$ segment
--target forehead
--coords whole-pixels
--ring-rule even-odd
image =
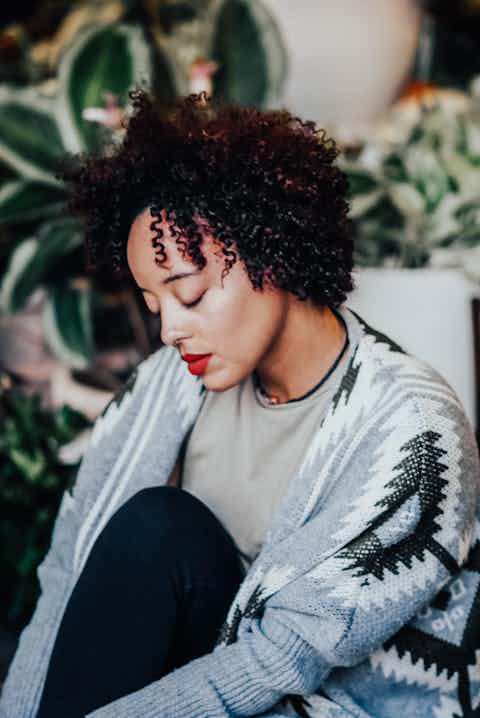
[[[171,233],[170,227],[166,219],[164,209],[159,217],[152,215],[148,207],[140,213],[131,224],[127,242],[127,260],[133,272],[156,271],[167,275],[169,269],[174,269],[178,271],[192,269],[194,264],[187,255],[182,257],[183,243],[177,244],[176,239]],[[196,215],[195,219],[204,238],[201,244],[202,252],[207,260],[207,267],[209,262],[218,251],[218,247],[215,246],[213,237],[206,232],[203,220]],[[153,222],[164,233],[159,239],[165,248],[166,260],[164,264],[160,265],[154,262],[156,257],[160,258],[164,255],[152,246],[152,241],[157,233],[152,226]]]

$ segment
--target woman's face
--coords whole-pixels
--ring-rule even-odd
[[[206,230],[202,230],[203,238],[201,248],[207,262],[202,271],[186,256],[182,259],[181,249],[176,245],[162,211],[163,242],[167,257],[166,263],[160,266],[154,262],[156,256],[151,241],[153,233],[149,226],[154,219],[147,208],[132,223],[127,244],[127,261],[134,280],[141,289],[148,308],[161,316],[161,339],[166,344],[172,345],[176,339],[180,354],[211,354],[200,377],[208,390],[222,391],[234,386],[255,369],[274,348],[281,334],[287,312],[288,292],[265,285],[264,290],[254,290],[242,263],[239,258],[221,282],[224,260],[220,245]],[[173,279],[180,272],[189,276]]]

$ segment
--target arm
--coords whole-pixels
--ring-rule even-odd
[[[423,410],[412,411],[412,424],[379,424],[374,441],[388,431],[388,442],[383,452],[376,452],[361,492],[358,485],[351,485],[351,502],[357,514],[370,513],[366,523],[356,516],[357,532],[347,524],[348,539],[335,551],[279,590],[265,602],[263,612],[255,616],[233,644],[217,646],[214,651],[193,661],[145,687],[91,713],[87,718],[122,718],[135,715],[139,718],[246,718],[263,712],[269,718],[282,714],[276,703],[289,693],[306,696],[316,691],[334,668],[354,666],[369,656],[430,602],[464,561],[474,541],[475,511],[479,493],[478,452],[471,429],[464,415],[453,407],[448,420],[440,412],[437,426],[432,417],[436,405],[425,400]],[[297,531],[298,545],[303,546],[302,539],[323,541],[326,515],[320,511]],[[329,718],[340,718],[342,710],[327,701]],[[343,530],[332,522],[331,535]],[[365,506],[356,501],[363,490]],[[380,610],[388,597],[389,611]]]
[[[156,369],[157,359],[152,355],[133,371],[129,378],[95,422],[88,446],[77,474],[73,490],[65,491],[55,522],[49,550],[37,570],[41,592],[33,615],[30,622],[23,631],[3,688],[0,704],[0,715],[5,718],[29,718],[34,712],[48,664],[58,626],[75,579],[74,570],[74,553],[80,530],[87,514],[97,497],[101,484],[118,452],[120,444],[132,421],[131,413],[135,402],[141,401],[150,376]],[[109,450],[105,452],[105,444],[108,444]]]

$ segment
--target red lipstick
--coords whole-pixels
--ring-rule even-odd
[[[197,375],[201,374],[205,369],[212,354],[186,354],[181,357],[184,361],[188,362],[188,369],[192,374]]]

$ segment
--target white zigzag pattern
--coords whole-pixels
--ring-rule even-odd
[[[414,555],[411,559],[411,569],[398,562],[396,569],[398,573],[394,574],[387,570],[384,571],[383,580],[379,580],[375,576],[369,575],[369,584],[361,589],[358,596],[358,605],[364,610],[369,610],[372,606],[383,607],[389,602],[400,603],[404,598],[413,605],[415,594],[422,595],[429,587],[432,595],[439,590],[449,579],[449,575],[445,575],[440,581],[438,577],[439,565],[437,558],[426,552],[423,562]]]
[[[275,593],[288,583],[290,579],[295,573],[295,567],[292,565],[275,565],[266,570],[260,565],[253,569],[250,575],[247,575],[240,587],[238,592],[231,605],[227,617],[227,621],[231,622],[234,616],[235,610],[238,609],[243,613],[251,596],[255,589],[261,587],[261,597],[266,598]]]
[[[472,701],[472,709],[476,710],[480,704],[480,650],[475,650],[475,664],[468,666],[469,679],[470,685],[470,690]]]
[[[74,556],[74,568],[80,573],[92,547],[97,537],[110,518],[115,508],[118,498],[123,492],[126,485],[130,479],[134,466],[151,432],[154,428],[156,416],[163,410],[164,396],[168,390],[168,380],[174,366],[171,362],[164,371],[164,360],[157,368],[155,379],[151,383],[139,413],[108,477],[89,514],[80,529],[76,544]],[[97,522],[95,531],[86,545],[86,538],[99,515],[103,516]],[[83,561],[79,560],[83,549]],[[117,481],[120,475],[122,480]]]
[[[369,470],[369,476],[356,502],[353,503],[337,532],[332,538],[336,540],[348,533],[352,525],[364,526],[367,521],[378,513],[378,508],[373,505],[385,491],[385,485],[393,476],[393,467],[405,458],[405,453],[398,450],[400,446],[415,436],[418,431],[418,424],[409,402],[399,407],[395,413],[390,416],[382,427],[382,432],[391,432],[382,441],[377,450],[378,457]],[[370,424],[364,424],[362,434],[350,447],[346,460],[350,459],[358,444],[371,429]],[[397,436],[400,431],[403,437]],[[379,416],[375,415],[375,423]],[[340,473],[341,467],[336,470]]]
[[[399,395],[402,393],[409,395],[413,394],[417,396],[421,395],[426,398],[437,400],[445,405],[446,402],[453,404],[458,408],[460,408],[458,400],[453,397],[451,392],[441,385],[437,383],[424,381],[419,381],[412,377],[412,381],[402,383],[401,388],[397,387]]]
[[[265,572],[261,580],[262,598],[267,598],[285,586],[289,581],[295,572],[295,567],[292,565],[274,565]]]
[[[323,593],[326,599],[329,595],[334,595],[337,602],[341,603],[342,608],[349,609],[356,608],[359,588],[362,579],[354,579],[347,570],[348,565],[351,563],[351,559],[341,559],[337,557],[332,557],[325,561],[321,561],[304,574],[302,578],[307,578],[313,580],[320,579]]]
[[[457,718],[462,715],[462,710],[458,700],[449,696],[441,695],[439,705],[433,707],[433,712],[436,718]]]
[[[449,679],[446,668],[439,675],[437,673],[435,662],[427,669],[425,667],[424,658],[420,658],[414,663],[412,659],[411,654],[407,652],[400,658],[396,647],[393,644],[388,651],[382,648],[374,652],[370,657],[370,663],[373,669],[380,668],[384,676],[387,678],[393,677],[396,681],[404,681],[409,685],[415,684],[422,687],[440,690],[444,692],[450,692],[457,689],[457,677],[454,673]]]
[[[458,514],[458,509],[462,488],[460,483],[461,471],[460,463],[462,456],[462,450],[459,436],[455,433],[453,421],[436,411],[434,402],[423,402],[422,411],[426,418],[426,425],[438,427],[439,438],[435,443],[436,447],[445,451],[446,455],[439,458],[439,462],[448,464],[448,475],[443,473],[441,478],[448,479],[448,483],[444,490],[445,498],[439,503],[439,507],[445,515],[445,520],[440,521],[441,529],[435,535],[435,540],[448,548],[454,528],[452,524]]]
[[[104,437],[111,434],[119,421],[133,401],[134,392],[141,388],[149,379],[158,366],[161,367],[166,359],[164,353],[155,353],[140,363],[137,367],[137,375],[133,389],[125,393],[119,405],[114,401],[111,402],[103,416],[99,416],[95,422],[91,435],[91,446],[97,446]]]
[[[403,394],[407,395],[411,393],[420,394],[424,394],[427,387],[434,393],[439,395],[439,398],[447,398],[459,408],[463,410],[459,400],[451,387],[441,376],[437,377],[431,367],[413,356],[407,355],[402,355],[402,362],[398,358],[394,360],[394,355],[388,353],[384,358],[385,366],[393,369],[398,380],[402,380],[400,388],[397,382],[393,383],[387,390],[382,399],[382,405],[378,406],[379,410],[384,406],[391,402],[392,394],[401,396]]]
[[[359,373],[347,406],[345,394],[343,392],[332,418],[331,412],[327,415],[331,431],[328,437],[324,436],[324,432],[318,432],[323,435],[317,438],[317,444],[312,444],[305,461],[306,465],[313,463],[317,453],[327,448],[321,439],[335,444],[341,433],[353,426],[358,419],[358,411],[362,412],[367,409],[364,405],[365,396],[369,395],[369,407],[376,405],[380,411],[381,405],[388,405],[391,400],[391,394],[399,394],[399,385],[395,383],[386,389],[383,382],[371,383],[371,375],[367,375],[363,367]],[[364,335],[356,353],[353,365],[357,369],[359,364],[372,361],[372,354],[376,354],[374,360],[383,362],[384,367],[393,369],[399,378],[411,376],[415,380],[419,381],[419,376],[423,373],[427,382],[434,388],[441,386],[432,379],[430,368],[409,355],[395,354],[390,351],[386,343],[378,344],[372,336]],[[356,402],[357,394],[363,400]],[[368,393],[361,391],[368,387]]]
[[[467,559],[470,549],[474,542],[473,536],[474,534],[471,526],[470,528],[467,527],[464,532],[460,537],[459,541],[458,560],[459,565],[463,565]]]
[[[161,353],[156,352],[140,363],[137,367],[137,375],[133,389],[125,393],[119,405],[113,400],[103,416],[99,416],[95,423],[92,431],[91,440],[92,446],[97,446],[104,437],[111,434],[118,422],[124,414],[132,402],[135,391],[137,391],[147,382],[158,366],[162,366],[165,361],[165,356]]]
[[[378,339],[374,334],[370,334],[368,329],[365,329],[366,333],[364,339],[365,346],[366,346],[371,354],[375,354],[383,364],[389,364],[393,366],[398,363],[400,365],[404,363],[405,359],[409,355],[392,351],[388,342]]]
[[[448,580],[448,574],[439,581],[438,574],[439,565],[436,557],[426,553],[423,562],[413,555],[410,568],[398,562],[395,575],[385,568],[382,581],[371,574],[368,577],[368,584],[364,584],[365,576],[355,576],[345,568],[353,560],[344,558],[333,557],[310,570],[307,575],[312,579],[320,579],[328,585],[328,595],[335,596],[336,601],[342,601],[343,608],[358,608],[364,611],[379,608],[384,608],[390,603],[405,603],[405,598],[410,605],[415,594],[422,597],[430,585],[433,589],[432,594],[439,590]]]
[[[370,387],[370,379],[360,370],[347,406],[344,392],[341,397],[334,414],[329,413],[326,418],[329,422],[329,432],[318,431],[311,443],[300,471],[307,471],[315,464],[321,465],[322,469],[303,512],[301,522],[302,524],[307,519],[318,498],[323,486],[325,478],[331,470],[338,475],[341,466],[337,458],[336,448],[344,445],[340,440],[341,434],[352,429],[355,424],[361,425],[362,416],[366,409],[361,398],[368,394],[372,403],[379,401],[382,395],[382,388],[380,384],[375,387]],[[361,353],[357,355],[358,361],[362,361]]]

